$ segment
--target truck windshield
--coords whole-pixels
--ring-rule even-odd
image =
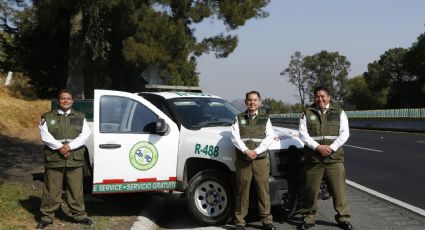
[[[171,100],[170,103],[177,115],[183,126],[189,129],[200,129],[204,127],[225,126],[231,126],[237,114],[241,112],[228,102],[222,99],[214,98],[177,98]]]

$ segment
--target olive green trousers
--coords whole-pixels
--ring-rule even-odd
[[[83,167],[74,167],[72,168],[45,168],[43,192],[40,209],[41,213],[41,220],[48,222],[53,222],[54,214],[56,210],[60,207],[63,202],[62,195],[64,181],[65,179],[66,191],[66,203],[69,209],[69,213],[66,213],[72,218],[77,221],[87,217],[87,214],[85,210],[83,188]]]
[[[325,172],[326,173],[328,188],[333,201],[333,207],[337,213],[335,217],[336,221],[350,221],[350,216],[348,212],[348,205],[345,186],[345,169],[343,163],[307,163],[304,165],[305,175],[305,184],[304,207],[302,211],[304,215],[304,221],[311,224],[315,224],[315,214],[318,208],[318,197],[320,190],[320,185]]]
[[[264,158],[250,161],[242,158],[236,158],[236,185],[235,218],[235,224],[245,226],[246,223],[244,219],[248,212],[249,204],[249,199],[250,187],[252,179],[254,178],[257,192],[258,210],[261,220],[263,224],[269,224],[273,222],[272,217],[270,211],[271,203],[270,205],[269,184],[269,163],[268,156]]]

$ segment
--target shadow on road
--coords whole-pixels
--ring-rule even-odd
[[[0,180],[11,181],[24,181],[28,182],[32,180],[31,173],[34,172],[42,172],[43,164],[42,145],[17,138],[0,135]]]

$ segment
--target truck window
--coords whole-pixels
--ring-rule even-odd
[[[159,109],[171,119],[175,120],[174,119],[170,112],[164,103],[164,102],[158,99],[153,98],[149,97],[144,97],[144,99],[148,100],[150,102],[154,105]]]
[[[154,113],[141,103],[135,101],[128,98],[113,96],[102,96],[100,100],[100,132],[105,133],[150,133],[154,132],[156,122],[158,118],[156,114]]]
[[[171,105],[173,106],[176,113],[183,125],[185,127],[189,129],[199,129],[204,127],[223,126],[231,126],[236,116],[239,112],[236,108],[226,101],[222,99],[212,98],[180,98],[176,99],[171,99]]]

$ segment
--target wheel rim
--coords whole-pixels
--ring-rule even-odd
[[[227,195],[225,189],[218,183],[214,181],[204,181],[197,187],[194,196],[195,205],[200,212],[206,216],[215,217],[221,214],[226,210],[227,204]]]

